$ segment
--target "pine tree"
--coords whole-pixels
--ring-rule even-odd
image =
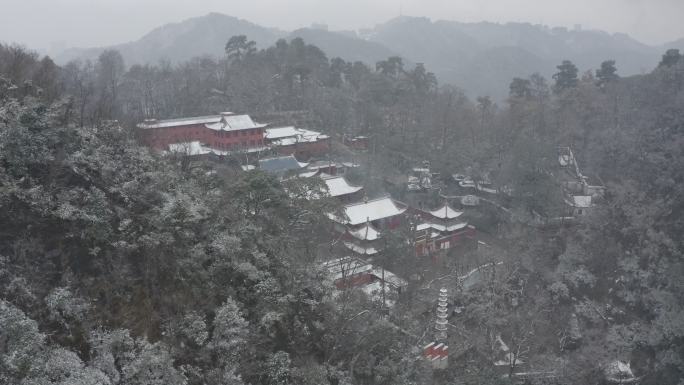
[[[556,93],[560,93],[568,89],[573,88],[577,86],[579,82],[578,77],[578,69],[572,62],[568,60],[564,60],[560,65],[556,67],[558,70],[558,72],[552,76],[555,81],[554,90]]]

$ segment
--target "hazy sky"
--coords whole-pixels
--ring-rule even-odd
[[[159,25],[213,12],[219,12],[246,19],[261,25],[289,30],[317,23],[327,23],[331,29],[357,29],[383,22],[400,14],[461,21],[526,22],[569,27],[581,23],[584,28],[601,29],[611,32],[625,32],[646,43],[658,44],[684,37],[684,0],[0,0],[0,41],[22,43],[36,49],[47,49],[58,44],[68,46],[101,46],[135,40]]]

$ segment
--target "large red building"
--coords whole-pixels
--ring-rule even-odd
[[[149,146],[158,150],[168,150],[170,145],[181,143],[199,142],[206,146],[215,150],[224,151],[252,149],[264,147],[264,130],[267,125],[256,123],[247,115],[242,115],[227,112],[217,115],[164,120],[148,119],[136,126],[142,131],[143,141]]]
[[[216,115],[163,120],[148,119],[138,125],[144,142],[149,146],[160,151],[184,149],[196,149],[192,154],[202,154],[213,153],[222,155],[235,151],[258,151],[268,148],[272,148],[282,155],[294,155],[304,160],[326,154],[330,147],[330,137],[319,132],[292,127],[281,127],[271,128],[264,124],[254,122],[249,115],[226,112]]]

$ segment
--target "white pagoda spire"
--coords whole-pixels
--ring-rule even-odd
[[[429,344],[424,347],[424,356],[428,362],[430,362],[433,369],[446,369],[448,365],[448,342],[447,338],[448,312],[448,296],[446,288],[441,288],[439,294],[437,304],[435,327],[435,341]]]
[[[441,342],[446,342],[447,338],[447,316],[448,318],[447,312],[448,302],[447,295],[447,288],[441,288],[439,294],[437,308],[437,317],[435,327],[436,332],[435,337],[436,341]]]

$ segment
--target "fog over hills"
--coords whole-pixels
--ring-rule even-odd
[[[684,38],[684,0],[248,0],[14,0],[2,5],[0,39],[0,385],[625,385],[684,385]],[[629,31],[629,35],[585,29],[577,22],[614,31]],[[540,19],[563,28],[519,22]]]
[[[56,56],[56,61],[61,64],[74,59],[94,59],[106,48],[114,48],[120,51],[128,64],[155,63],[162,59],[174,63],[200,55],[222,56],[225,43],[232,35],[244,34],[261,48],[273,44],[277,39],[300,37],[322,49],[330,58],[338,56],[348,61],[362,61],[372,65],[377,61],[393,55],[401,56],[408,63],[424,63],[428,69],[436,74],[441,82],[453,84],[464,89],[469,96],[489,95],[498,100],[504,99],[508,91],[502,84],[507,84],[514,76],[525,77],[537,71],[548,77],[554,73],[556,65],[566,58],[573,61],[582,72],[597,68],[603,60],[614,59],[622,76],[647,72],[655,67],[666,47],[684,48],[684,38],[662,46],[650,46],[639,42],[625,34],[610,34],[603,31],[559,28],[523,23],[464,23],[453,21],[433,21],[427,18],[402,16],[358,33],[330,31],[318,28],[305,28],[290,32],[260,26],[244,20],[217,13],[211,13],[205,16],[193,18],[159,27],[136,41],[109,47],[80,49],[72,48]]]
[[[340,57],[348,61],[361,61],[372,64],[385,59],[391,56],[404,56],[397,51],[390,49],[380,42],[362,39],[354,35],[347,33],[343,33],[311,28],[302,28],[294,31],[288,36],[292,38],[299,37],[303,39],[308,43],[323,49],[329,58]]]
[[[150,63],[156,63],[160,60],[168,60],[174,63],[202,55],[221,55],[227,41],[233,35],[246,35],[252,40],[256,41],[260,49],[272,44],[280,38],[288,36],[286,32],[271,28],[265,28],[241,19],[217,13],[211,13],[205,16],[192,18],[176,23],[172,23],[161,26],[153,30],[138,40],[109,47],[85,48],[87,49],[75,48],[69,49],[56,56],[56,62],[63,63],[75,59],[94,59],[104,50],[109,48],[119,50],[128,65]]]

